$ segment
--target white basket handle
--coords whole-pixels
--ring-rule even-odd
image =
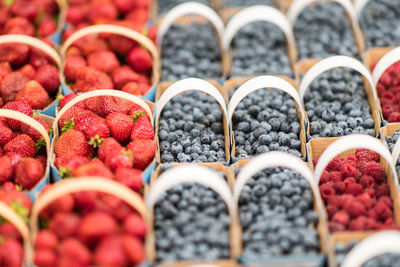
[[[152,211],[155,205],[162,195],[170,189],[178,185],[188,183],[196,183],[210,188],[220,195],[220,196],[227,206],[230,214],[231,218],[235,218],[235,210],[232,205],[232,196],[229,188],[226,182],[214,172],[208,168],[189,163],[188,165],[180,166],[170,169],[161,174],[151,187],[146,200],[148,211]]]
[[[303,176],[305,180],[307,180],[309,184],[311,189],[316,197],[315,200],[318,208],[322,213],[326,220],[326,215],[323,211],[323,206],[321,197],[319,191],[318,186],[315,182],[312,171],[310,169],[303,161],[296,157],[288,153],[282,152],[278,152],[274,151],[265,153],[258,156],[249,161],[241,170],[236,180],[233,193],[233,199],[235,207],[237,207],[239,201],[240,195],[244,187],[251,178],[256,174],[263,170],[274,167],[282,167],[291,169]]]
[[[392,151],[392,155],[393,161],[396,166],[397,162],[397,161],[400,155],[400,138],[399,138],[396,143]]]
[[[246,8],[231,18],[226,28],[223,40],[223,49],[228,52],[232,41],[234,37],[239,31],[242,27],[248,24],[258,21],[264,21],[272,23],[279,27],[285,35],[289,45],[290,50],[296,49],[296,45],[295,38],[293,33],[292,28],[289,22],[286,18],[281,12],[274,8],[267,6],[258,5]]]
[[[386,71],[387,69],[395,63],[399,61],[400,61],[400,47],[397,47],[392,50],[386,54],[380,59],[376,65],[372,74],[372,76],[374,83],[375,87],[376,87],[381,77]]]
[[[376,152],[380,154],[386,160],[390,167],[394,180],[396,187],[399,188],[399,184],[397,176],[396,168],[391,155],[389,151],[386,146],[382,144],[379,140],[370,136],[358,134],[353,134],[348,136],[342,137],[330,144],[326,149],[321,155],[315,168],[314,177],[317,184],[319,184],[320,178],[323,172],[332,159],[344,152],[353,149],[362,148],[371,150]]]
[[[306,73],[301,82],[299,88],[299,94],[301,99],[303,99],[306,92],[309,87],[313,81],[317,77],[324,72],[331,69],[341,67],[345,67],[350,68],[358,72],[363,76],[364,76],[370,85],[372,89],[374,96],[375,100],[377,99],[377,95],[370,71],[359,61],[353,58],[346,56],[333,56],[327,58],[320,61],[316,64]]]
[[[61,66],[61,59],[55,49],[54,49],[46,43],[38,39],[33,37],[20,34],[9,34],[1,36],[0,37],[0,44],[12,43],[16,43],[28,45],[28,46],[36,48],[42,51],[48,55],[55,63],[60,70]]]
[[[384,231],[372,235],[366,238],[356,245],[347,255],[342,263],[341,267],[360,267],[369,260],[386,253],[400,254],[400,233],[397,231]]]
[[[156,104],[156,118],[155,116],[156,124],[154,125],[158,125],[158,121],[162,111],[166,104],[175,96],[186,91],[194,90],[201,91],[214,97],[221,107],[224,113],[227,123],[229,122],[227,115],[226,103],[223,97],[216,87],[210,83],[204,80],[197,78],[187,78],[174,83],[166,89],[159,99]]]
[[[361,15],[363,11],[363,10],[366,5],[370,0],[355,0],[354,5],[356,11],[357,17],[361,17]]]
[[[117,97],[134,103],[140,105],[146,112],[152,124],[153,122],[153,117],[152,112],[148,105],[144,101],[138,97],[128,93],[121,91],[117,90],[105,89],[100,90],[96,90],[85,93],[77,96],[70,101],[58,112],[57,116],[54,121],[53,127],[56,129],[58,124],[59,119],[74,105],[82,101],[93,97],[100,96],[108,96]]]
[[[174,21],[183,16],[192,14],[195,15],[199,15],[205,18],[212,23],[216,30],[220,40],[223,41],[224,31],[224,24],[217,13],[209,7],[205,5],[199,3],[193,2],[189,2],[187,3],[181,4],[175,7],[168,12],[163,18],[158,28],[157,35],[157,43],[159,47],[161,47],[162,41],[164,36],[168,30],[172,25]]]
[[[240,102],[244,98],[251,93],[257,90],[264,88],[272,88],[280,90],[285,92],[289,94],[294,100],[297,103],[302,115],[302,120],[304,120],[304,110],[298,93],[294,87],[288,82],[281,78],[274,76],[268,75],[263,76],[259,76],[247,81],[240,86],[235,92],[231,98],[228,107],[228,117],[230,122],[234,112],[237,106]]]

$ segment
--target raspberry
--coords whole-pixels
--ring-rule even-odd
[[[391,218],[387,219],[384,223],[385,224],[380,225],[379,230],[398,230],[399,228],[395,222],[393,218]]]
[[[387,184],[383,184],[379,186],[376,190],[376,197],[379,198],[382,196],[389,196],[390,190],[389,185]]]
[[[366,172],[365,174],[373,177],[377,183],[383,182],[385,179],[385,174],[383,168],[381,164],[373,161],[369,161],[366,166]]]
[[[319,187],[322,199],[325,200],[326,200],[331,196],[335,194],[335,190],[332,187],[332,183],[327,183],[320,186]]]
[[[367,221],[367,218],[364,216],[360,216],[350,222],[349,227],[350,230],[357,231],[361,231],[365,230]]]
[[[362,193],[363,191],[362,185],[354,183],[356,184],[351,184],[347,186],[346,191],[347,194],[352,194],[350,195],[356,196]]]
[[[354,184],[356,182],[354,178],[353,177],[349,177],[345,179],[344,182],[346,186],[346,187],[351,184]]]
[[[394,112],[392,105],[388,104],[383,105],[382,103],[382,112],[384,116],[385,119],[389,119],[387,118],[391,115],[390,114]]]
[[[377,152],[371,151],[367,149],[357,149],[356,151],[356,155],[357,161],[371,161],[380,162],[380,156]]]
[[[366,212],[365,206],[359,202],[355,201],[351,202],[347,202],[344,208],[351,217],[357,217],[361,215],[364,215]]]
[[[355,156],[349,156],[348,158],[347,156],[347,161],[346,163],[351,165],[355,167],[357,162],[357,160]]]
[[[379,202],[381,202],[385,204],[389,209],[392,209],[393,207],[393,203],[392,199],[388,196],[383,196],[379,198],[378,201]]]
[[[373,230],[377,229],[378,225],[378,224],[374,218],[366,218],[365,225],[366,229],[369,230]]]
[[[335,213],[337,212],[338,208],[334,205],[327,205],[326,207],[326,211],[329,218],[332,218]]]
[[[356,165],[356,167],[362,174],[366,174],[367,172],[367,162],[365,161],[358,161]]]
[[[324,184],[331,181],[330,172],[329,172],[325,170],[324,170],[320,178],[320,185]]]
[[[335,182],[332,187],[333,187],[334,191],[335,189],[336,194],[341,194],[345,192],[346,188],[346,186],[344,182]]]
[[[376,193],[375,190],[376,189],[370,188],[366,188],[365,190],[364,188],[364,193],[366,193],[372,198],[374,198]]]
[[[340,156],[337,156],[328,164],[327,169],[329,171],[339,171],[341,170],[342,162],[340,158],[338,157]]]
[[[349,224],[349,218],[350,220],[349,214],[345,211],[337,211],[333,216],[332,221],[342,224],[343,226],[347,226],[348,222]]]
[[[355,178],[359,179],[360,178],[364,175],[363,174],[360,170],[356,168],[356,173]]]
[[[360,180],[360,184],[365,188],[375,188],[375,180],[370,176],[365,175],[363,176],[362,176]]]
[[[354,201],[354,196],[348,194],[345,194],[341,195],[336,195],[332,196],[328,199],[328,203],[331,205],[333,205],[340,209],[342,209],[346,204],[346,203]]]
[[[377,203],[374,208],[373,208],[376,214],[376,218],[379,220],[385,221],[387,219],[392,217],[393,215],[391,209],[388,208],[385,203],[381,202],[377,202]]]
[[[333,233],[336,232],[344,231],[345,229],[345,228],[342,224],[335,222],[331,221],[331,223],[330,221],[328,225],[329,227],[329,231]]]
[[[343,178],[352,177],[354,177],[356,173],[356,167],[349,163],[345,163],[345,164],[341,166],[341,173]]]
[[[358,201],[358,202],[363,204],[366,209],[369,210],[373,205],[374,204],[372,199],[370,195],[369,194],[364,192],[363,194],[359,195],[356,197],[356,201]]]
[[[388,118],[388,122],[391,123],[396,122],[400,122],[400,113],[398,112],[394,112],[390,114]]]
[[[332,182],[338,182],[343,180],[342,177],[342,176],[341,172],[337,171],[334,171],[330,172],[330,178]]]

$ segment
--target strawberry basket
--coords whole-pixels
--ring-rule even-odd
[[[236,176],[236,181],[233,191],[233,201],[236,211],[236,217],[234,223],[239,232],[236,245],[239,249],[239,262],[245,265],[254,266],[323,266],[328,239],[327,218],[319,191],[309,165],[300,159],[288,153],[275,151],[265,153],[249,160],[243,160],[233,165]],[[298,236],[297,230],[300,226],[300,235],[316,236],[317,243],[312,244],[306,237],[301,238],[304,243],[308,250],[299,251],[294,248],[300,245],[302,241],[297,243],[286,235],[278,237],[290,242],[290,247],[276,252],[276,245],[283,244],[276,241],[272,235],[282,232],[273,217],[281,217],[282,213],[271,214],[269,219],[264,218],[263,211],[267,209],[274,213],[276,206],[284,207],[283,212],[288,217],[279,223],[285,229],[291,229],[290,236]],[[298,219],[307,218],[308,224],[296,224],[296,218],[292,218],[291,212],[303,200],[299,199],[296,203],[286,205],[285,200],[291,199],[292,193],[287,186],[287,182],[295,184],[295,180],[302,181],[302,186],[297,181],[298,189],[302,188],[301,198],[307,199],[307,191],[311,197],[308,206],[304,206]],[[249,191],[261,190],[262,186],[267,186],[263,196],[270,200],[261,199],[253,195],[249,198]],[[248,234],[255,229],[264,234],[265,238],[259,239],[253,238]],[[280,179],[283,185],[277,197],[275,189]],[[259,206],[258,213],[251,207],[252,205]],[[251,248],[256,246],[260,249],[253,252]],[[262,251],[261,242],[265,243],[266,247]],[[254,227],[263,223],[265,227]],[[253,214],[250,221],[248,213]],[[270,207],[264,207],[269,201]],[[311,213],[313,219],[308,221]],[[291,224],[292,219],[295,223]]]
[[[154,99],[155,87],[159,80],[160,74],[160,58],[156,47],[150,39],[136,31],[119,25],[95,25],[83,28],[73,33],[64,43],[60,51],[62,57],[64,61],[61,79],[63,88],[63,94],[67,95],[71,93],[82,93],[99,89],[116,89],[136,95],[143,95],[146,99],[150,100]],[[125,59],[123,60],[118,60],[117,55]]]
[[[2,141],[4,145],[2,150],[5,155],[1,158],[2,166],[2,186],[5,182],[12,181],[19,185],[27,196],[33,201],[36,196],[49,181],[49,171],[50,167],[48,161],[50,153],[50,139],[49,134],[40,121],[47,119],[47,125],[53,120],[42,116],[37,120],[17,111],[5,109],[0,109],[0,117],[2,117],[2,129],[3,137]],[[13,132],[12,129],[21,130],[22,128],[23,132]]]
[[[31,215],[32,242],[29,260],[37,267],[61,264],[84,266],[104,265],[119,266],[141,266],[146,260],[144,241],[146,237],[145,212],[145,205],[141,196],[122,185],[112,180],[92,176],[66,180],[61,181],[44,190],[33,207]]]
[[[27,102],[34,109],[48,116],[55,116],[55,96],[61,92],[59,73],[61,65],[61,60],[57,52],[50,46],[46,43],[38,39],[23,35],[13,34],[9,35],[0,36],[0,61],[2,65],[2,81],[1,92],[2,102],[5,104],[11,101],[20,100]]]
[[[63,177],[93,175],[114,178],[139,192],[143,186],[142,179],[148,180],[154,168],[153,160],[156,147],[154,139],[152,104],[130,94],[121,91],[104,89],[92,91],[75,97],[63,106],[58,113],[53,126],[54,132],[54,137],[52,141],[52,155],[51,161],[53,180],[58,181]]]

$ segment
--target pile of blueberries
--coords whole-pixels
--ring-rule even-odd
[[[338,68],[326,71],[316,78],[311,84],[304,96],[305,107],[310,123],[310,133],[313,138],[322,137],[338,137],[354,133],[365,134],[375,137],[374,120],[371,114],[371,109],[368,102],[363,80],[359,73],[349,68]]]
[[[250,258],[281,256],[300,256],[320,253],[319,250],[320,243],[317,229],[318,221],[318,216],[313,207],[313,195],[308,182],[299,174],[291,169],[274,167],[266,169],[252,177],[244,187],[241,193],[239,201],[239,210],[240,222],[243,232],[242,240],[243,244],[243,257]],[[240,173],[240,167],[235,171]]]
[[[400,255],[397,254],[387,253],[378,256],[366,262],[362,267],[400,267]]]
[[[182,4],[186,2],[198,2],[202,4],[209,5],[210,5],[210,1],[208,0],[158,0],[158,14],[162,14],[166,13],[176,6]]]
[[[253,76],[257,75],[266,74],[284,76],[294,78],[293,72],[288,54],[285,35],[277,26],[271,23],[259,21],[249,24],[243,27],[236,35],[232,41],[232,68],[231,75],[235,77]]]
[[[298,46],[299,59],[315,59],[328,57],[334,55],[344,55],[354,57],[358,57],[358,51],[350,22],[347,17],[344,9],[340,4],[333,2],[319,2],[314,5],[307,6],[297,18],[294,27],[294,31]]]
[[[188,184],[179,185],[167,191],[158,201],[155,206],[154,213],[154,229],[156,240],[156,262],[164,262],[182,260],[205,260],[228,259],[230,256],[230,239],[229,235],[230,219],[227,206],[220,196],[212,190],[199,184],[187,183]]]
[[[192,91],[174,97],[167,103],[162,112],[159,121],[159,131],[158,135],[160,143],[161,163],[172,162],[226,162],[223,116],[218,102],[211,96],[202,92]]]
[[[219,79],[222,75],[222,62],[221,50],[215,30],[211,24],[207,23],[193,23],[188,25],[177,24],[171,26],[165,35],[162,42],[162,81],[175,81],[190,77],[196,77],[204,79]]]
[[[241,158],[246,158],[264,153],[270,151],[280,151],[287,152],[302,158],[301,151],[300,131],[301,131],[300,121],[294,101],[290,95],[280,90],[264,88],[251,93],[244,98],[237,106],[232,117],[232,123],[234,132],[236,151],[235,156]]]
[[[388,145],[391,152],[392,152],[394,148],[396,143],[398,140],[400,136],[400,130],[398,130],[391,136],[386,136],[385,139]],[[397,160],[396,166],[396,170],[399,177],[400,177],[400,156]]]
[[[245,6],[262,5],[266,5],[273,6],[275,1],[273,0],[244,0],[246,1],[240,0],[224,0],[224,2],[225,6],[230,7],[238,7]]]
[[[375,0],[373,1],[369,1],[364,8],[360,18],[360,23],[362,30],[363,30],[367,48],[376,47],[383,47],[400,46],[400,5],[399,1],[393,0]]]

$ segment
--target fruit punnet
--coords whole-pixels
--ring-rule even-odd
[[[289,77],[294,79],[294,73],[291,67],[291,63],[288,54],[286,38],[283,32],[274,24],[262,21],[264,22],[254,22],[243,27],[235,36],[232,41],[232,68],[231,73],[233,77],[238,77],[260,75],[269,74]]]
[[[368,1],[359,18],[361,29],[362,27],[367,48],[378,47],[394,47],[400,45],[400,33],[398,29],[398,26],[400,22],[400,6],[398,1],[386,0],[376,0],[372,1]]]
[[[0,12],[1,16],[0,21],[0,32],[2,35],[7,34],[21,34],[51,40],[49,39],[57,30],[57,18],[59,18],[59,7],[56,0],[17,0],[13,1],[0,1]]]
[[[43,178],[46,172],[47,162],[47,153],[45,140],[39,132],[27,124],[14,119],[2,117],[0,120],[0,130],[1,134],[0,141],[0,186],[10,182],[21,187],[24,190],[31,190]],[[21,101],[11,101],[2,108],[20,112],[31,117],[43,126],[50,136],[52,131],[50,123],[40,117],[33,115],[33,110],[29,105]]]
[[[105,0],[106,1],[91,0],[87,1],[68,1],[69,3],[68,9],[66,15],[66,21],[71,27],[66,30],[63,37],[65,39],[69,37],[73,32],[87,26],[99,24],[114,23],[119,23],[124,24],[129,28],[133,27],[140,32],[142,30],[151,35],[155,34],[152,27],[148,29],[152,32],[147,32],[146,27],[146,23],[150,20],[149,10],[152,0]]]
[[[174,162],[226,162],[223,114],[217,101],[212,96],[202,92],[194,91],[190,92],[186,92],[181,95],[174,96],[165,106],[160,116],[158,137],[160,142],[160,153],[161,163]]]
[[[186,0],[153,0],[154,2],[158,4],[158,14],[161,15],[162,15],[168,12],[173,8],[178,5],[179,5],[189,1]],[[193,2],[197,2],[202,4],[210,6],[210,0],[193,0]]]
[[[240,224],[242,228],[243,257],[254,258],[264,257],[295,256],[301,256],[305,254],[318,254],[320,250],[320,246],[319,235],[317,229],[319,219],[317,214],[314,210],[314,198],[309,184],[302,175],[290,169],[274,167],[263,170],[252,177],[246,184],[241,192],[238,205],[239,209]],[[234,172],[239,173],[242,168],[239,168]]]
[[[245,6],[262,5],[266,5],[273,6],[275,5],[275,1],[273,0],[248,0],[244,1],[240,0],[223,0],[224,6],[227,7],[241,7]]]
[[[72,91],[76,93],[82,93],[100,89],[117,89],[135,95],[144,95],[150,90],[153,65],[153,59],[151,53],[135,41],[126,37],[115,34],[104,33],[96,35],[88,35],[79,39],[70,46],[66,54],[66,60],[64,70],[66,81]]]
[[[385,139],[388,145],[391,152],[393,152],[393,150],[400,136],[400,130],[398,130],[391,136],[386,136]],[[400,174],[400,158],[397,158],[396,162],[396,170],[399,177]]]
[[[139,266],[145,259],[144,238],[147,232],[146,225],[141,215],[125,201],[111,194],[93,191],[80,191],[69,194],[63,194],[46,206],[39,214],[39,221],[40,229],[37,229],[36,237],[34,241],[34,254],[33,261],[37,267],[57,266]],[[52,190],[50,186],[44,189],[44,195],[47,190]],[[92,179],[101,180],[94,178],[86,178]]]
[[[375,123],[371,113],[371,108],[368,102],[363,79],[359,73],[348,68],[335,68],[322,73],[311,84],[304,96],[305,109],[307,113],[310,124],[310,133],[313,138],[324,137],[337,137],[357,133],[367,134],[373,136],[376,134],[374,128]]]
[[[332,233],[343,231],[362,231],[392,229],[398,229],[393,217],[393,201],[390,195],[390,190],[384,169],[380,161],[380,156],[378,153],[364,149],[357,149],[355,155],[342,158],[338,156],[331,161],[321,175],[319,187],[322,199],[324,200],[327,213],[329,217],[329,228]],[[319,159],[315,159],[314,164],[315,165]]]
[[[139,105],[117,97],[107,96],[95,96],[80,102],[70,108],[59,118],[58,123],[60,135],[55,144],[55,165],[61,177],[73,177],[94,175],[114,179],[135,191],[139,192],[143,185],[141,173],[153,160],[156,149],[156,144],[154,140],[154,129],[146,111]],[[77,95],[71,95],[65,101],[61,101],[61,108]]]
[[[28,45],[17,43],[5,43],[0,45],[0,106],[11,101],[23,101],[28,104],[34,109],[43,110],[53,102],[58,91],[60,82],[57,65],[50,56],[43,51]]]
[[[161,46],[162,58],[162,81],[175,81],[190,77],[196,77],[204,79],[219,79],[222,75],[222,55],[219,42],[214,27],[208,23],[193,23],[188,25],[176,24],[171,26],[163,38]]]
[[[384,119],[390,122],[400,122],[400,88],[399,84],[400,74],[400,61],[391,66],[382,74],[376,87],[380,102]]]
[[[344,9],[341,5],[335,2],[319,2],[314,5],[310,5],[305,8],[296,19],[294,26],[294,31],[298,46],[299,59],[316,59],[323,58],[334,55],[344,55],[354,57],[358,57],[359,55],[351,25]]]

